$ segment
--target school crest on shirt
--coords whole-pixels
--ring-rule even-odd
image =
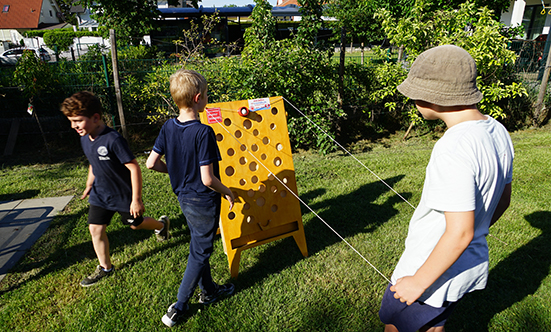
[[[107,148],[104,146],[100,146],[99,148],[98,146],[97,152],[99,156],[99,160],[109,160],[111,159],[107,156],[108,152]]]

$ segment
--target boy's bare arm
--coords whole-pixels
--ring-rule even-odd
[[[210,165],[205,165],[200,167],[201,177],[203,184],[209,188],[222,194],[227,199],[230,204],[230,210],[232,209],[234,202],[234,196],[231,190],[221,183],[221,182],[218,178],[214,176],[213,171],[213,164],[208,164]]]
[[[89,194],[92,188],[95,177],[93,173],[92,165],[89,165],[88,178],[87,176],[86,186],[84,191],[82,195],[81,194],[81,199],[82,199],[86,198]]]
[[[395,285],[390,288],[395,292],[394,297],[410,305],[420,297],[426,289],[436,281],[461,255],[468,246],[472,240],[474,235],[474,211],[469,211],[465,212],[445,212],[446,226],[446,230],[425,262],[413,276],[409,276],[398,279]]]
[[[510,204],[511,195],[512,191],[511,183],[510,183],[505,186],[504,190],[492,217],[491,223],[490,226],[494,224],[503,214],[506,211]]]
[[[135,159],[130,162],[125,164],[125,165],[129,170],[131,174],[132,197],[132,201],[130,207],[130,213],[133,217],[137,217],[142,215],[145,209],[142,200],[142,176],[140,167],[136,159]]]
[[[168,170],[165,163],[161,160],[161,155],[152,150],[146,162],[146,167],[153,170],[164,173],[168,173]]]

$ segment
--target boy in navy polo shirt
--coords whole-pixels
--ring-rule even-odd
[[[120,214],[123,224],[128,225],[133,229],[155,230],[158,241],[165,241],[169,235],[169,220],[165,215],[158,220],[143,216],[144,208],[142,200],[142,179],[141,170],[126,141],[118,132],[107,126],[102,119],[102,107],[98,98],[88,91],[79,92],[64,100],[61,106],[61,110],[71,123],[71,127],[81,136],[81,146],[90,163],[86,187],[80,199],[89,198],[90,206],[89,210],[88,221],[94,249],[100,263],[92,274],[81,281],[81,285],[85,287],[93,285],[104,277],[112,274],[114,270],[109,253],[109,243],[106,228],[116,211]]]
[[[146,164],[148,168],[161,172],[168,173],[173,190],[177,196],[191,235],[188,262],[177,296],[177,302],[173,303],[162,318],[164,324],[172,328],[188,309],[188,302],[197,285],[201,288],[199,303],[208,304],[225,295],[231,295],[235,288],[233,284],[218,285],[212,279],[209,259],[213,249],[214,237],[218,228],[221,200],[221,193],[229,201],[231,210],[234,200],[233,192],[219,181],[219,162],[221,158],[213,129],[199,122],[197,113],[204,110],[207,103],[207,80],[197,72],[180,69],[170,77],[170,92],[179,110],[179,117],[166,121],[161,130]],[[160,159],[164,154],[166,163]]]

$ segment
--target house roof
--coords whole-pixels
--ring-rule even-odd
[[[175,18],[196,17],[200,17],[205,14],[210,15],[217,11],[221,17],[236,16],[241,16],[246,17],[251,15],[254,5],[248,5],[241,7],[222,7],[220,8],[199,6],[199,9],[191,8],[159,8],[162,18]],[[272,8],[272,16],[300,16],[299,7],[290,5],[285,7],[277,6]]]
[[[33,29],[38,28],[39,24],[43,0],[0,0],[0,29]]]
[[[289,5],[294,5],[299,6],[297,0],[281,0],[280,2],[279,0],[277,6],[279,7],[283,7]]]

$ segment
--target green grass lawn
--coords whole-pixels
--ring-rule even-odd
[[[173,302],[187,261],[189,232],[169,184],[168,176],[143,168],[146,214],[155,217],[166,214],[172,219],[173,238],[163,243],[157,242],[152,232],[132,230],[122,226],[117,217],[108,228],[112,256],[117,272],[93,287],[83,288],[79,284],[82,278],[92,272],[97,264],[87,228],[87,202],[78,199],[84,187],[87,165],[83,158],[62,163],[3,167],[0,171],[0,200],[75,195],[63,213],[56,217],[44,235],[0,284],[0,331],[155,331],[166,330],[160,320],[169,305]],[[377,313],[387,281],[306,208],[302,207],[303,221],[310,256],[304,258],[293,240],[288,238],[242,252],[239,276],[234,280],[237,290],[233,296],[207,307],[198,304],[195,297],[191,300],[188,320],[172,329],[181,331],[383,331]],[[551,132],[548,128],[511,133],[516,149],[512,204],[501,220],[491,230],[488,240],[490,248],[490,275],[487,289],[466,296],[448,322],[446,331],[551,331],[551,182],[549,178],[551,163]],[[299,152],[294,155],[299,194],[302,200],[389,279],[402,251],[412,208],[351,157],[341,152],[324,156],[311,152]],[[434,141],[431,135],[415,135],[405,142],[396,137],[373,143],[358,144],[352,148],[357,158],[414,205],[420,200],[425,169]],[[227,260],[218,236],[211,262],[214,279],[222,283],[230,280]],[[144,166],[146,156],[141,152],[137,159]]]

